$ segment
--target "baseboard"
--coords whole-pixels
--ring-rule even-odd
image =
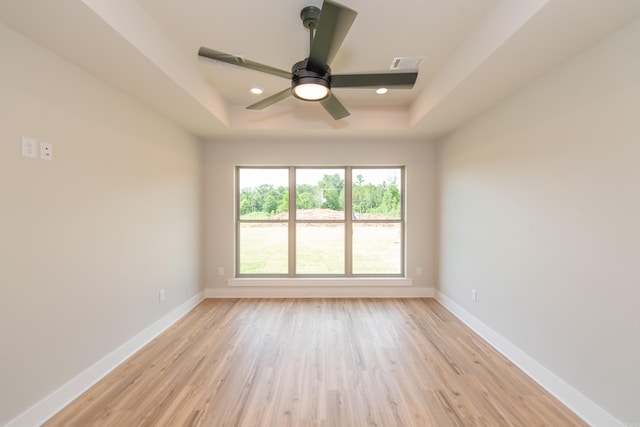
[[[54,415],[144,346],[186,314],[204,299],[204,291],[191,298],[148,327],[131,339],[49,395],[9,422],[5,427],[28,427],[39,426]]]
[[[591,426],[624,427],[625,425],[567,383],[482,322],[445,295],[437,291],[435,297],[454,315],[463,322],[539,384],[548,391]]]
[[[422,298],[435,296],[435,289],[428,287],[406,286],[392,286],[388,287],[380,286],[309,286],[301,287],[281,286],[271,286],[267,287],[261,286],[252,287],[242,286],[231,286],[227,287],[206,288],[205,294],[207,298]]]

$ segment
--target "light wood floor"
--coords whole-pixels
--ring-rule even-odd
[[[433,299],[211,299],[204,302],[49,421],[45,426],[347,426],[555,426],[586,426],[583,422],[482,340]]]

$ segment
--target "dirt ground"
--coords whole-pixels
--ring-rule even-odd
[[[337,211],[329,209],[305,209],[296,211],[296,216],[298,220],[343,220],[345,213],[342,211]],[[386,220],[393,219],[382,215],[364,214],[356,213],[355,214],[357,220]],[[271,218],[271,220],[286,220],[288,217],[288,213],[284,212]]]

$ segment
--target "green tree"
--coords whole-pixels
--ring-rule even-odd
[[[281,212],[288,210],[288,191],[286,187],[281,186],[277,188],[270,184],[263,184],[256,188],[242,188],[240,194],[240,216],[251,214],[262,213],[264,217],[269,217]]]
[[[279,202],[277,210],[277,213],[286,212],[288,211],[289,207],[289,193],[286,188],[282,187],[282,195]]]
[[[388,186],[382,196],[381,213],[387,216],[394,218],[400,218],[400,203],[401,201],[400,192],[398,188],[394,186]]]
[[[344,180],[341,175],[336,173],[337,174],[324,175],[322,179],[318,184],[318,186],[322,191],[323,202],[321,207],[338,211],[344,210]]]
[[[312,209],[320,207],[320,201],[318,195],[318,191],[316,187],[309,184],[299,184],[296,189],[296,199],[297,209]]]
[[[250,195],[249,189],[243,189],[240,194],[240,215],[244,215],[248,214],[252,212],[252,208],[251,204]]]

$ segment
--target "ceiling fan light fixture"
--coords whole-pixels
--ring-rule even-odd
[[[294,96],[300,99],[308,101],[317,101],[322,100],[328,97],[330,93],[329,85],[327,81],[318,77],[304,77],[294,81],[292,85],[292,89]]]
[[[304,7],[300,13],[303,24],[309,31],[310,48],[308,57],[294,64],[291,68],[291,72],[249,60],[243,57],[203,47],[199,49],[198,56],[215,61],[265,73],[290,80],[290,86],[245,108],[252,110],[261,110],[291,96],[311,102],[318,102],[336,121],[349,116],[349,112],[336,96],[332,95],[332,88],[368,88],[372,90],[390,87],[409,89],[413,87],[418,76],[418,62],[405,60],[401,58],[394,58],[392,69],[412,68],[412,72],[387,72],[332,75],[330,65],[356,17],[357,12],[336,2],[336,0],[323,0],[321,8],[310,6]]]

